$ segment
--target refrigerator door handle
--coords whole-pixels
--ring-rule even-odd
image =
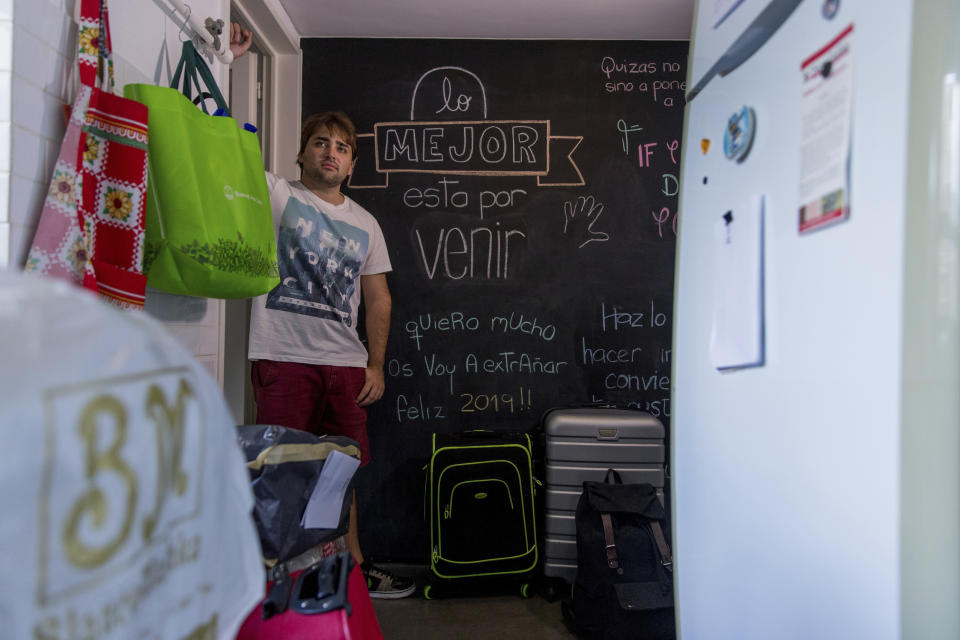
[[[687,94],[685,101],[689,104],[699,92],[700,93],[714,76],[718,75],[722,77],[730,73],[748,59],[765,44],[793,12],[802,0],[772,0]]]

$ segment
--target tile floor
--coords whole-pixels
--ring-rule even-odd
[[[575,637],[567,631],[562,620],[559,599],[551,603],[540,594],[534,593],[530,598],[523,598],[507,589],[501,593],[425,600],[422,593],[426,572],[424,567],[389,565],[389,570],[417,577],[418,591],[410,597],[396,600],[373,600],[375,610],[385,640],[570,640]]]

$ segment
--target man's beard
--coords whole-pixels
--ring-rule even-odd
[[[340,172],[330,173],[324,171],[322,167],[309,167],[304,166],[303,172],[309,177],[311,181],[325,188],[330,188],[339,187],[345,180],[347,176],[341,176]]]

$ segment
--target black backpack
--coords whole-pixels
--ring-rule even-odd
[[[653,486],[647,483],[624,484],[616,470],[609,469],[604,482],[585,482],[576,509],[576,528],[578,567],[573,589],[572,601],[563,605],[563,614],[569,628],[580,637],[607,640],[631,639],[672,640],[675,636],[671,554],[665,530],[665,512]]]

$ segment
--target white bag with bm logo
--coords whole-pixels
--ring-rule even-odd
[[[145,315],[120,312],[74,286],[13,273],[0,273],[0,436],[5,454],[0,469],[0,545],[4,558],[0,581],[0,636],[39,640],[198,640],[233,638],[241,622],[262,596],[264,577],[257,534],[250,514],[252,503],[248,474],[236,440],[235,426],[214,380],[158,323]]]

